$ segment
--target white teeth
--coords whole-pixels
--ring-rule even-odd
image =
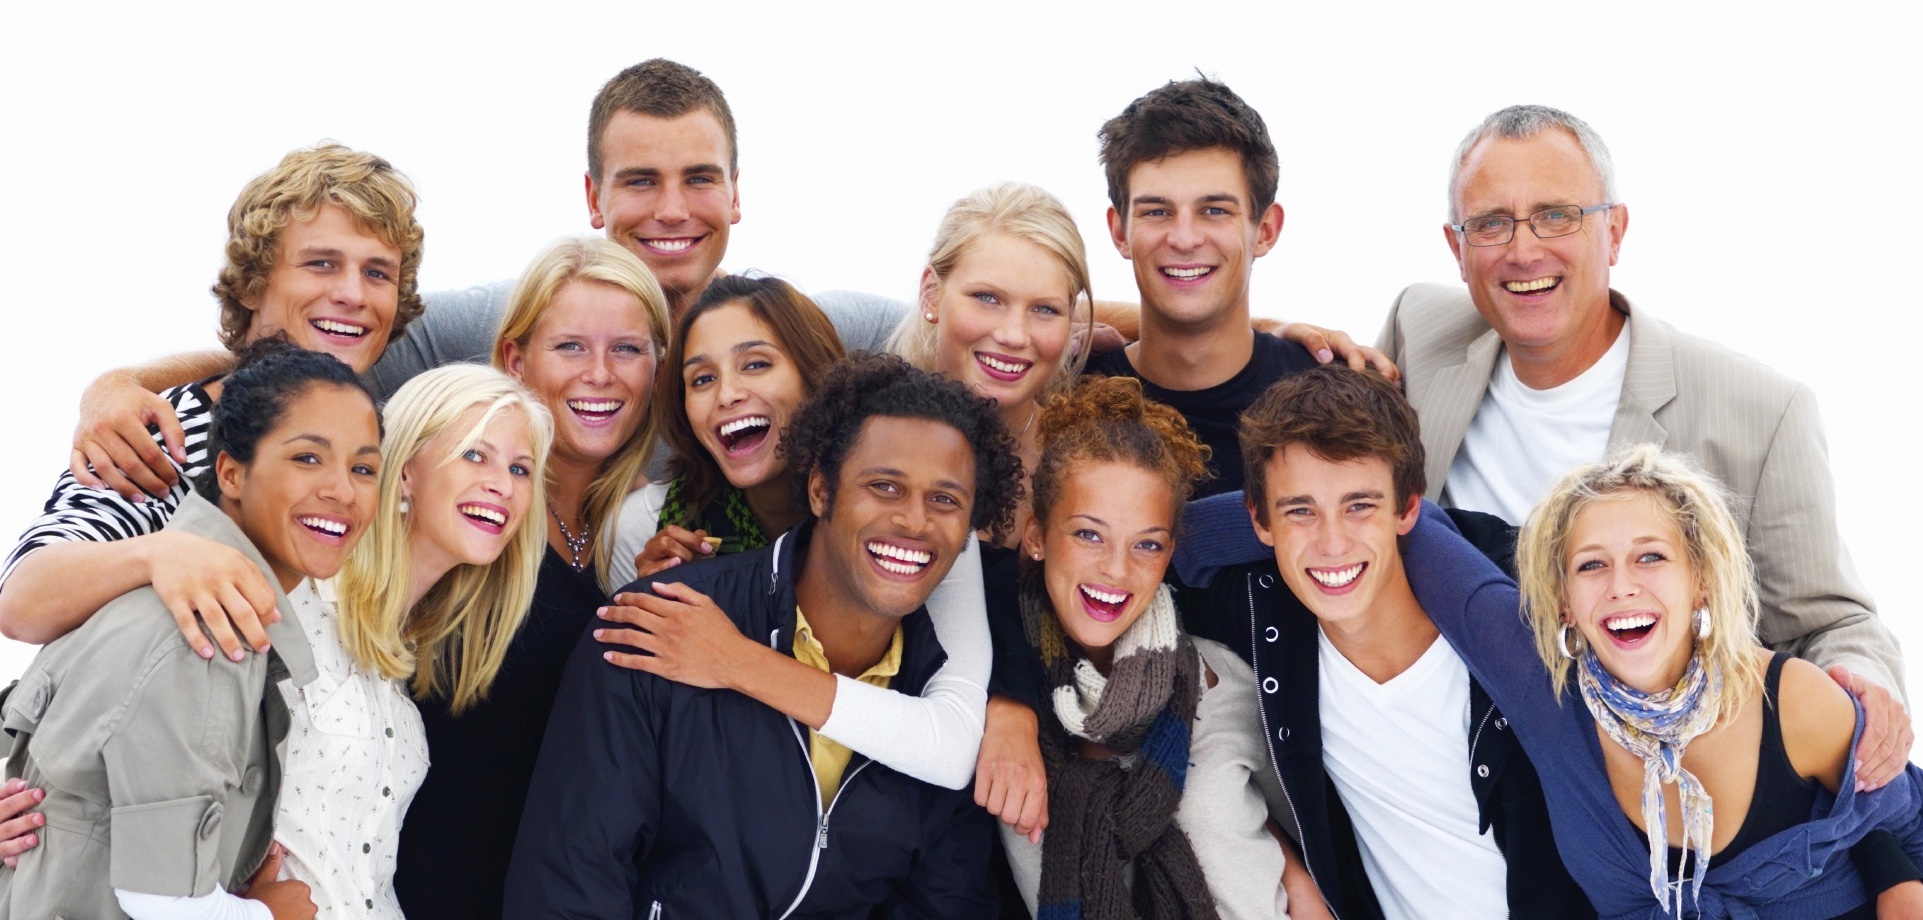
[[[1212,271],[1210,267],[1199,267],[1195,268],[1165,268],[1162,272],[1171,277],[1187,280],[1200,277]]]
[[[1656,621],[1656,617],[1650,613],[1612,618],[1605,621],[1604,626],[1612,632],[1620,632],[1645,627],[1653,626]]]
[[[344,535],[348,529],[347,524],[320,517],[310,516],[297,517],[297,521],[305,526],[337,536]]]
[[[1505,282],[1505,288],[1511,292],[1524,293],[1546,289],[1554,286],[1559,283],[1560,278],[1551,276],[1527,281],[1515,281]]]
[[[931,552],[913,550],[878,541],[869,541],[865,548],[876,558],[878,563],[886,570],[896,574],[915,575],[933,559]]]
[[[580,412],[600,414],[612,413],[620,409],[624,405],[623,401],[610,399],[602,400],[593,400],[571,399],[566,401],[569,408]]]
[[[1079,589],[1087,596],[1099,602],[1107,604],[1121,604],[1131,596],[1125,592],[1114,593],[1102,591],[1085,585],[1078,585]]]
[[[752,416],[739,419],[723,424],[719,430],[720,435],[725,437],[750,428],[760,427],[764,428],[770,426],[770,420],[763,416]]]
[[[367,332],[367,327],[326,319],[315,319],[310,322],[315,327],[326,332],[357,337],[363,335]]]
[[[1333,571],[1319,571],[1311,568],[1307,571],[1313,579],[1324,586],[1333,588],[1346,586],[1357,578],[1365,567],[1365,563],[1357,563],[1348,567]]]
[[[1025,372],[1028,368],[1032,366],[1032,362],[1006,362],[984,354],[977,353],[976,358],[985,365],[1000,372],[1013,374]]]
[[[507,519],[505,515],[493,509],[478,505],[463,504],[457,509],[465,515],[492,523],[497,526],[504,526]]]
[[[694,243],[694,239],[683,238],[681,239],[652,239],[643,241],[652,249],[669,252],[677,252],[686,250]]]

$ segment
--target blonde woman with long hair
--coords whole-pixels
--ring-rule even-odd
[[[531,511],[545,518],[545,545],[526,622],[507,645],[493,690],[486,698],[461,708],[459,675],[449,676],[455,697],[422,709],[435,767],[421,788],[402,834],[396,888],[410,919],[500,917],[501,886],[550,708],[568,654],[606,598],[602,579],[609,569],[618,510],[650,458],[657,427],[648,410],[658,359],[670,336],[666,300],[650,270],[634,254],[607,240],[563,239],[538,254],[516,285],[493,348],[493,365],[520,380],[553,415],[556,432],[545,475],[545,500]]]
[[[1766,649],[1756,638],[1757,600],[1748,553],[1720,486],[1685,459],[1645,444],[1567,475],[1531,514],[1516,547],[1520,592],[1471,549],[1419,527],[1410,536],[1410,558],[1423,560],[1409,580],[1426,609],[1507,716],[1541,774],[1556,838],[1572,875],[1602,916],[1815,917],[1915,916],[1923,891],[1916,869],[1923,857],[1923,772],[1912,764],[1893,783],[1872,792],[1857,789],[1853,755],[1863,716],[1851,696],[1814,665]]]

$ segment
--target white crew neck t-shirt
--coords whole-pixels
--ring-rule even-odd
[[[1627,321],[1610,348],[1596,363],[1575,378],[1559,386],[1543,390],[1529,389],[1516,375],[1506,346],[1498,355],[1484,399],[1470,423],[1448,473],[1445,501],[1456,507],[1494,514],[1517,526],[1556,482],[1576,467],[1602,460],[1607,452],[1610,430],[1620,398],[1628,362],[1630,327]]]
[[[1465,665],[1448,643],[1440,638],[1405,672],[1380,685],[1358,669],[1319,631],[1319,712],[1322,725],[1324,765],[1355,827],[1363,863],[1387,920],[1506,917],[1506,862],[1491,835],[1479,833],[1479,812],[1469,781],[1469,677]]]

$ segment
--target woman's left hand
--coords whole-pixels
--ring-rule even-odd
[[[983,738],[978,757],[975,790],[976,803],[1037,845],[1048,822],[1046,773],[1039,748],[1037,716],[1029,707],[1008,697],[995,695],[988,700]]]
[[[603,658],[621,667],[648,672],[687,685],[708,689],[731,688],[732,669],[747,658],[739,648],[743,642],[753,645],[710,598],[680,583],[652,583],[655,594],[623,593],[615,596],[613,604],[597,611],[601,619],[630,626],[636,629],[609,628],[595,629],[594,636],[604,643],[631,647],[650,654],[607,651]]]

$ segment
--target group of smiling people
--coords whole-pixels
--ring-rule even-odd
[[[564,239],[541,251],[505,293],[497,317],[429,320],[416,288],[423,235],[410,183],[384,159],[335,144],[294,151],[246,187],[229,212],[227,258],[214,289],[227,357],[124,414],[153,427],[108,455],[80,447],[44,511],[5,562],[0,629],[47,646],[6,696],[3,722],[13,747],[0,806],[0,917],[1465,917],[1498,902],[1514,916],[1910,916],[1923,897],[1923,772],[1908,766],[1874,791],[1856,777],[1852,697],[1818,669],[1756,641],[1757,597],[1747,551],[1721,488],[1686,459],[1645,446],[1569,473],[1521,526],[1425,503],[1425,453],[1393,368],[1317,365],[1299,345],[1250,331],[1276,365],[1223,418],[1165,396],[1130,373],[1093,373],[1142,356],[1097,318],[1083,242],[1067,210],[1046,191],[1010,182],[957,200],[938,226],[914,303],[883,335],[854,336],[847,322],[874,307],[858,294],[811,298],[773,276],[683,277],[676,256],[700,241],[616,237],[611,223],[675,184],[692,212],[732,172],[732,116],[677,98],[706,80],[672,62],[648,61],[609,82],[590,122],[589,209],[613,240]],[[1183,142],[1152,93],[1103,129],[1121,220],[1159,220],[1129,193],[1142,165],[1238,151]],[[1416,736],[1370,736],[1340,707],[1402,705],[1388,695],[1469,700],[1443,715],[1475,729],[1468,762],[1427,762]],[[1468,813],[1435,817],[1438,839],[1381,839],[1370,790],[1410,775],[1453,776]],[[679,170],[601,160],[654,123],[726,124],[728,161]],[[480,360],[405,373],[375,367],[414,323],[490,326]],[[1410,876],[1457,874],[1452,903],[1408,903]],[[1204,217],[1261,226],[1268,205],[1213,201]],[[1232,112],[1241,100],[1206,79],[1170,86]],[[418,364],[442,364],[418,328],[405,346]]]

